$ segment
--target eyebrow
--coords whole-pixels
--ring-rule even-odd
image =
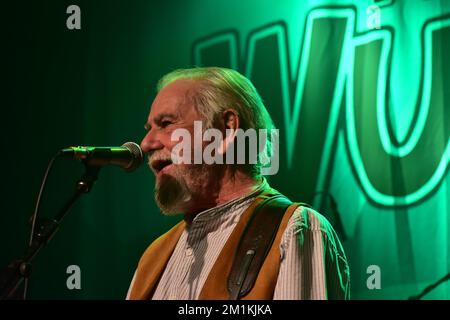
[[[161,124],[162,120],[165,118],[172,119],[176,119],[176,115],[169,113],[165,113],[163,112],[156,116],[152,121],[158,125]],[[144,129],[148,131],[151,130],[152,126],[149,122],[148,122],[144,124]]]

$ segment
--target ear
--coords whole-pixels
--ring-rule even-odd
[[[225,131],[225,136],[219,149],[219,152],[224,155],[234,140],[236,135],[236,130],[240,128],[240,121],[239,116],[236,110],[232,109],[228,109],[222,112],[222,120],[224,125]]]
[[[239,121],[239,116],[236,110],[232,109],[228,109],[224,111],[223,110],[222,117],[224,122],[225,128],[226,129],[238,130],[240,124]]]

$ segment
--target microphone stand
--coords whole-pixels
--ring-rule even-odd
[[[31,271],[31,262],[37,255],[40,250],[44,245],[48,244],[58,230],[60,223],[81,196],[83,194],[90,192],[94,183],[98,178],[98,174],[100,170],[100,166],[91,166],[85,163],[86,170],[83,176],[77,181],[75,190],[73,194],[59,211],[55,218],[51,219],[44,219],[38,222],[37,228],[31,244],[26,250],[25,254],[20,258],[12,261],[0,274],[0,300],[11,299],[17,298],[14,294],[24,279],[30,277]]]

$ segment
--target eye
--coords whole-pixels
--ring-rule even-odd
[[[163,120],[161,123],[161,128],[164,128],[171,124],[172,122],[168,120]]]

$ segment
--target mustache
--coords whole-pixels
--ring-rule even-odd
[[[149,155],[148,158],[148,162],[149,164],[154,161],[164,161],[171,160],[171,154],[170,152],[162,151],[156,151]]]
[[[159,151],[155,151],[151,154],[149,154],[148,159],[148,165],[152,172],[156,175],[158,171],[162,169],[164,165],[162,166],[161,167],[161,163],[165,163],[169,162],[172,163],[171,154],[170,152],[162,150],[157,150]]]

